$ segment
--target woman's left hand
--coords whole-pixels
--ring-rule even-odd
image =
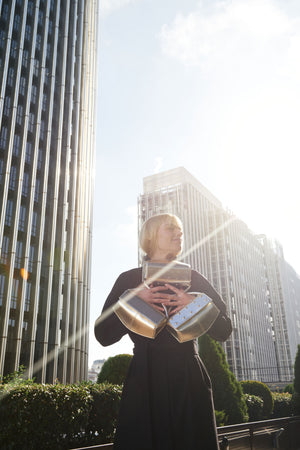
[[[196,296],[193,294],[189,294],[183,290],[177,288],[169,284],[166,284],[165,287],[174,292],[174,294],[170,294],[170,300],[168,301],[164,301],[164,305],[168,307],[168,306],[172,306],[172,310],[169,312],[169,316],[171,316],[175,314],[180,311],[183,307],[190,303]]]

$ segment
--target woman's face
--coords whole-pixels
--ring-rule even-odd
[[[166,223],[161,224],[158,230],[156,240],[156,246],[155,253],[165,254],[166,255],[170,254],[171,255],[176,256],[180,253],[182,245],[182,237],[183,235],[182,230],[179,226],[174,223],[168,222],[164,222]]]

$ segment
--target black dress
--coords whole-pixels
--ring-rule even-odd
[[[146,338],[129,331],[113,312],[106,319],[95,323],[95,336],[100,343],[105,346],[115,343],[127,332],[134,343],[134,355],[124,385],[114,446],[114,450],[219,450],[217,437],[211,386],[210,380],[203,363],[198,354],[196,340],[180,343],[164,328],[155,339]],[[190,291],[206,293],[215,303],[221,312],[208,334],[215,339],[225,341],[231,333],[231,321],[226,315],[225,303],[206,279],[196,271],[192,271],[192,281]],[[123,273],[119,276],[106,301],[102,312],[114,304],[125,290],[137,287],[142,282],[142,268],[137,268]]]

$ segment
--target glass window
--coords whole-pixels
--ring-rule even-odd
[[[41,10],[39,10],[39,14],[38,23],[40,26],[43,26],[43,11]]]
[[[26,285],[25,300],[25,308],[24,308],[27,313],[29,311],[30,303],[31,286],[31,283],[29,282],[28,281]]]
[[[26,148],[25,161],[26,163],[30,164],[32,151],[32,144],[31,142],[27,142],[26,144]]]
[[[10,175],[9,185],[9,189],[14,190],[16,186],[16,176],[17,170],[16,166],[11,166]]]
[[[42,139],[44,139],[45,123],[42,119],[40,126],[40,139],[44,140]]]
[[[20,81],[19,92],[23,97],[25,95],[26,87],[26,79],[25,77],[21,77]]]
[[[6,145],[7,135],[7,128],[3,126],[1,130],[0,141],[0,148],[5,149]]]
[[[17,110],[16,120],[17,124],[21,126],[23,121],[23,107],[22,105],[18,105]]]
[[[16,58],[17,56],[17,41],[13,39],[11,42],[11,46],[10,55],[12,58]]]
[[[0,260],[2,264],[7,264],[8,260],[9,242],[9,237],[5,235],[3,236],[2,249],[1,254],[1,258]]]
[[[34,67],[33,72],[34,76],[38,77],[39,75],[39,60],[35,59],[34,60]]]
[[[19,155],[20,143],[20,136],[17,134],[16,133],[14,137],[13,150],[13,154],[14,156],[18,156]]]
[[[22,195],[26,197],[28,195],[29,179],[29,174],[26,172],[24,172],[23,181],[22,191]]]
[[[47,103],[47,96],[48,95],[44,94],[43,95],[42,107],[43,111],[46,111]]]
[[[31,39],[31,27],[28,23],[25,28],[25,40],[30,41]]]
[[[35,191],[34,201],[37,202],[39,201],[39,195],[40,181],[41,180],[37,179],[36,178]]]
[[[27,10],[27,14],[30,16],[34,15],[33,14],[33,6],[34,6],[32,1],[29,1],[28,3]]]
[[[26,207],[23,205],[22,204],[20,208],[19,221],[19,225],[18,227],[19,231],[24,231],[25,229],[26,210]]]
[[[0,306],[2,306],[3,302],[4,295],[5,283],[5,276],[1,274],[0,275]]]
[[[5,97],[4,104],[4,111],[3,109],[4,115],[6,115],[8,117],[10,116],[10,112],[11,100],[10,96],[6,96],[8,97]]]
[[[21,241],[17,241],[16,251],[15,262],[15,267],[19,268],[19,269],[21,268],[22,250],[23,246],[23,242]]]
[[[2,180],[3,171],[4,163],[3,159],[0,159],[0,184]]]
[[[26,68],[28,67],[29,55],[28,51],[27,50],[23,50],[23,52],[22,65]]]
[[[36,39],[36,49],[39,50],[41,49],[41,46],[42,38],[40,34],[37,34]]]
[[[31,101],[34,105],[36,103],[37,91],[37,87],[34,85],[32,85],[31,94]]]
[[[43,150],[41,149],[40,148],[38,154],[37,169],[40,170],[41,170],[42,166],[43,158]]]
[[[4,30],[0,30],[0,48],[4,48],[5,44],[5,41],[6,35]]]
[[[12,289],[11,302],[11,309],[16,309],[17,305],[18,296],[19,284],[19,279],[13,279]]]
[[[29,119],[28,126],[28,130],[33,133],[34,129],[35,117],[34,113],[29,113]]]
[[[8,72],[8,76],[7,81],[8,86],[12,87],[14,84],[14,68],[12,67],[10,67]]]
[[[31,234],[32,236],[36,236],[37,224],[37,212],[35,211],[33,212],[32,221],[32,225]]]
[[[28,263],[28,271],[31,272],[32,272],[33,268],[33,264],[34,258],[35,249],[34,246],[30,246],[29,258]]]
[[[14,20],[14,25],[13,27],[14,31],[18,32],[20,27],[20,16],[17,14],[16,13]]]
[[[5,225],[10,226],[11,226],[12,221],[13,205],[13,201],[9,199],[7,201],[6,212],[5,221]]]

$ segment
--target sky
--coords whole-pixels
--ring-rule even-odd
[[[132,345],[129,338],[123,338],[120,343],[104,348],[94,339],[93,326],[116,279],[121,272],[137,266],[137,198],[143,191],[143,177],[182,166],[192,174],[255,233],[263,233],[278,240],[283,246],[285,258],[300,275],[300,204],[299,199],[300,187],[299,164],[297,157],[300,145],[300,0],[100,0],[97,97],[95,189],[90,324],[89,367],[96,359],[105,359],[120,353],[132,353]]]

